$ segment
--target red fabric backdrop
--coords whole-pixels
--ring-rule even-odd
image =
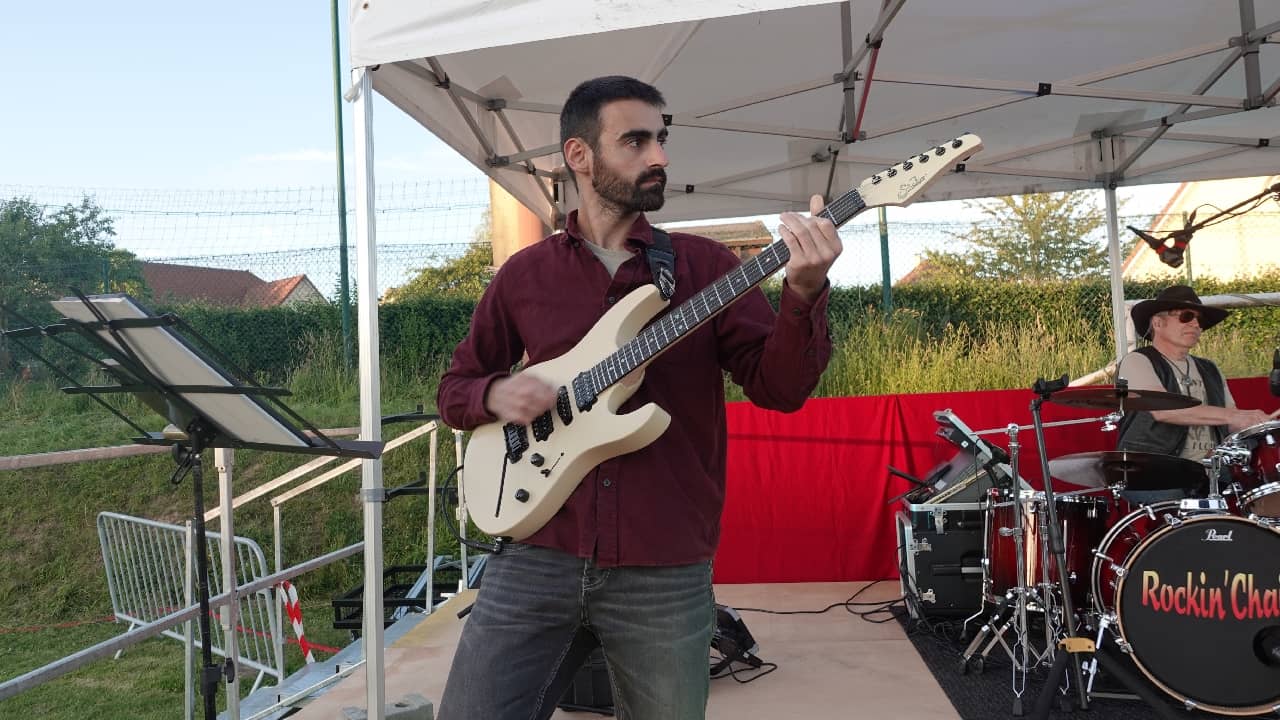
[[[921,477],[954,454],[956,449],[935,435],[934,411],[949,408],[974,431],[1031,424],[1031,391],[1023,390],[813,399],[798,413],[786,414],[762,410],[748,403],[730,403],[727,412],[729,433],[727,491],[721,543],[714,565],[716,583],[842,581],[897,577],[894,513],[902,506],[887,501],[908,489],[908,482],[888,475],[887,464]],[[1045,445],[1050,458],[1080,452],[1115,449],[1116,433],[1102,432],[1100,421],[1045,429]],[[1274,408],[1266,377],[1230,380],[1231,391],[1241,407]],[[1020,474],[1035,485],[1041,476],[1034,432],[1029,429],[1018,434],[1021,445]],[[1044,404],[1044,422],[1080,418],[1100,418],[1104,413]],[[983,435],[985,441],[1008,448],[1008,434]]]

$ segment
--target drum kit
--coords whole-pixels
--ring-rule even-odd
[[[1046,489],[1034,492],[1011,482],[991,489],[984,505],[983,607],[964,624],[982,620],[961,658],[960,672],[981,671],[985,657],[999,645],[1013,663],[1014,715],[1021,715],[1027,675],[1036,666],[1051,666],[1050,681],[1035,710],[1047,716],[1049,695],[1060,693],[1063,675],[1085,709],[1092,697],[1138,697],[1167,712],[1167,697],[1189,708],[1230,716],[1280,715],[1280,420],[1269,421],[1229,435],[1200,462],[1175,456],[1129,451],[1089,452],[1046,460],[1043,428],[1099,420],[1110,430],[1124,412],[1171,410],[1199,404],[1183,395],[1112,388],[1069,389],[1040,382],[1032,407],[1035,424],[980,431],[976,434],[1008,433],[1013,478],[1018,478],[1019,431],[1035,428]],[[1103,418],[1041,423],[1040,401],[1112,412]],[[1101,690],[1099,668],[1128,687],[1134,695],[1119,695]],[[1141,683],[1127,668],[1136,667],[1152,684]]]

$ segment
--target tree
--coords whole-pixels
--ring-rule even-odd
[[[114,247],[112,239],[115,234],[111,218],[87,196],[77,205],[69,204],[52,212],[29,199],[21,198],[0,201],[0,297],[0,304],[33,321],[48,322],[58,317],[47,301],[70,294],[72,287],[88,293],[121,291],[143,297],[147,295],[140,263],[132,253]],[[23,322],[0,311],[0,328],[20,326]],[[10,361],[4,348],[0,348],[0,373],[4,372]]]
[[[421,269],[417,275],[404,285],[390,289],[384,297],[388,303],[419,297],[442,297],[477,300],[483,293],[492,278],[493,255],[491,237],[491,214],[487,209],[473,235],[473,244],[461,255],[438,266],[431,266]]]
[[[1048,193],[1000,197],[990,201],[965,203],[967,207],[980,209],[986,218],[975,223],[967,234],[953,236],[971,243],[973,250],[966,252],[926,251],[921,259],[922,275],[932,279],[963,278],[1011,279],[1026,282],[1093,277],[1106,273],[1108,265],[1106,245],[1089,236],[1105,224],[1105,215],[1082,193]]]

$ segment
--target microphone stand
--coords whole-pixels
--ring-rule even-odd
[[[1164,239],[1157,238],[1145,231],[1130,226],[1126,228],[1136,234],[1158,254],[1162,262],[1174,268],[1180,267],[1183,262],[1183,255],[1193,233],[1205,227],[1223,216],[1233,214],[1238,209],[1250,203],[1259,201],[1269,195],[1276,195],[1280,201],[1280,183],[1276,183],[1263,191],[1198,223],[1186,225],[1181,229],[1170,232]],[[1172,246],[1165,244],[1170,240],[1174,241]]]
[[[1041,412],[1042,405],[1052,394],[1068,387],[1068,375],[1054,381],[1037,380],[1031,390],[1038,396],[1031,402],[1031,408],[1042,473],[1050,547],[1058,571],[1063,617],[1063,631],[1067,637],[1057,652],[1070,654],[1080,710],[1089,710],[1089,701],[1084,682],[1080,652],[1093,645],[1092,641],[1076,636],[1076,621],[1070,589],[1066,563],[1065,548],[1056,512],[1056,505],[1048,463]],[[1041,699],[1047,693],[1057,693],[1060,678],[1060,674],[1051,673],[1050,682],[1043,688],[1041,698],[1037,699],[1037,709],[1048,702]],[[1065,661],[1055,657],[1054,669],[1063,668]]]

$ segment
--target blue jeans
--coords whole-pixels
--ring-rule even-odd
[[[551,715],[581,662],[598,643],[608,664],[616,714],[622,720],[703,720],[709,688],[709,652],[715,620],[710,563],[668,567],[599,568],[592,562],[557,550],[513,543],[487,562],[476,602],[466,620],[439,708],[439,720],[541,720]]]

